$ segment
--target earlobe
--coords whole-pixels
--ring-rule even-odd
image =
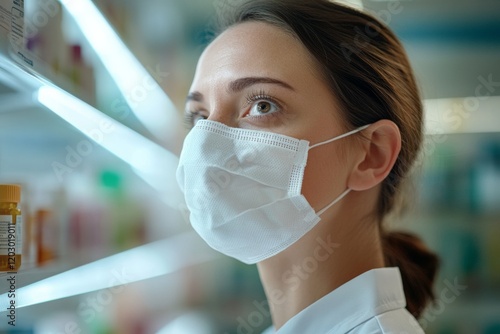
[[[389,120],[381,120],[369,126],[361,134],[361,153],[348,179],[348,186],[350,189],[360,191],[369,189],[374,187],[383,181],[389,174],[396,161],[401,149],[401,136],[398,126],[393,122]]]

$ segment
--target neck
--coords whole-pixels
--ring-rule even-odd
[[[303,237],[283,252],[258,264],[259,273],[268,299],[275,329],[279,329],[290,319],[302,310],[348,281],[369,270],[376,268],[384,267],[384,263],[378,225],[377,221],[368,221],[363,215],[362,204],[357,211],[352,201],[340,201],[336,207],[337,211],[330,217],[326,217],[327,211],[322,217],[322,221]],[[347,196],[352,199],[356,194]],[[352,213],[357,212],[357,217]]]

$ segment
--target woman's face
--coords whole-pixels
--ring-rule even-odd
[[[260,22],[244,22],[228,29],[207,47],[199,61],[194,79],[187,100],[186,111],[193,121],[203,118],[223,123],[231,127],[235,127],[273,132],[309,141],[311,145],[337,136],[345,132],[334,96],[322,79],[315,61],[298,39],[278,27]],[[302,192],[316,212],[327,205],[346,189],[349,165],[345,152],[349,149],[349,137],[310,150],[304,178]]]

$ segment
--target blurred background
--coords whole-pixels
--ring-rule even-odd
[[[0,0],[0,183],[22,185],[23,236],[21,269],[16,276],[16,327],[8,325],[10,275],[0,272],[0,333],[260,333],[271,321],[256,269],[216,254],[192,233],[175,179],[176,160],[186,131],[182,123],[183,106],[198,58],[211,35],[210,27],[219,13],[237,0],[60,0],[23,0]],[[414,184],[403,218],[394,219],[394,227],[417,232],[443,259],[436,287],[437,303],[428,309],[420,321],[427,333],[500,333],[500,2],[496,0],[409,0],[401,1],[349,0],[350,5],[364,8],[388,24],[404,43],[419,82],[426,109],[426,142],[414,176]]]

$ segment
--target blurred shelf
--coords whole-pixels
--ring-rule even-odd
[[[470,97],[424,100],[425,114],[426,133],[430,135],[463,134],[477,133],[500,132],[500,120],[498,109],[500,102],[500,96],[472,96]]]
[[[405,227],[407,226],[429,228],[450,227],[469,230],[479,232],[478,227],[500,227],[500,213],[494,213],[492,212],[483,214],[473,213],[466,210],[431,210],[425,211],[425,208],[419,208],[423,211],[418,213],[414,212],[407,214],[401,219],[394,223],[394,227]]]
[[[192,266],[210,262],[220,258],[220,254],[208,247],[195,232],[188,232],[128,250],[85,264],[75,267],[75,262],[59,261],[46,266],[24,269],[15,274],[16,286],[16,308],[20,308],[78,295],[90,292],[170,274]],[[9,301],[8,292],[0,295],[0,314],[6,312]],[[14,274],[0,273],[0,291],[7,291],[8,282],[4,278]]]

